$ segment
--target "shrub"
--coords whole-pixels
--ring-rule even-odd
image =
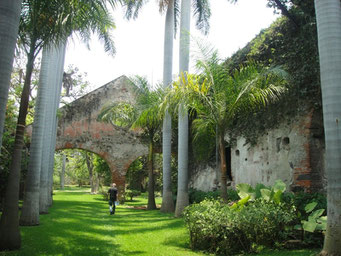
[[[204,200],[207,199],[218,199],[219,195],[219,192],[217,191],[209,191],[207,192],[199,190],[192,188],[190,189],[189,190],[189,203],[191,204],[195,203],[199,203]]]
[[[237,211],[227,205],[215,200],[205,200],[198,204],[194,204],[186,208],[184,213],[185,221],[189,230],[190,236],[190,242],[193,249],[199,249],[219,254],[228,255],[236,253],[255,251],[257,247],[262,246],[273,247],[276,243],[280,243],[286,240],[288,234],[286,228],[292,223],[296,216],[294,207],[258,199],[250,202]]]
[[[190,204],[197,203],[199,203],[206,199],[218,199],[220,196],[220,191],[209,191],[207,192],[191,188],[189,191],[189,200]],[[228,201],[235,201],[240,199],[236,190],[232,189],[228,189],[227,191]]]
[[[125,196],[126,200],[128,200],[127,198],[131,199],[129,200],[132,201],[133,201],[133,197],[135,197],[141,195],[141,192],[137,190],[128,190],[128,188],[125,192]]]

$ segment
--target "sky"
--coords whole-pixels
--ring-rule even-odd
[[[137,19],[128,21],[123,18],[124,14],[122,9],[115,10],[113,14],[117,28],[113,32],[114,40],[116,48],[116,55],[113,57],[104,52],[104,47],[94,36],[90,43],[90,50],[80,42],[76,38],[69,42],[66,53],[65,68],[71,65],[79,68],[80,72],[87,73],[87,78],[93,90],[113,80],[122,75],[131,76],[138,75],[146,77],[151,84],[162,83],[163,57],[163,45],[165,14],[160,14],[156,0],[151,0],[142,9]],[[263,29],[268,27],[278,16],[273,14],[273,9],[266,7],[267,0],[241,0],[236,4],[232,4],[225,0],[211,0],[210,33],[206,36],[202,35],[194,26],[195,17],[191,19],[191,36],[197,39],[202,40],[206,43],[217,49],[221,58],[225,59],[244,46],[258,34]],[[174,45],[173,56],[173,74],[175,77],[178,72],[179,60],[179,35],[177,35]],[[190,72],[195,72],[192,61],[190,64]],[[191,43],[191,47],[195,44]]]

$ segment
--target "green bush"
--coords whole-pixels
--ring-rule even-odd
[[[133,197],[135,197],[141,195],[141,192],[137,190],[128,190],[128,188],[125,192],[125,196],[126,200],[130,199],[130,201],[133,201]]]
[[[209,191],[207,192],[191,188],[189,191],[189,200],[190,204],[197,203],[199,203],[206,199],[218,199],[220,196],[220,191]],[[228,201],[235,201],[240,199],[236,190],[232,189],[228,189],[227,192],[228,197]]]
[[[285,241],[288,235],[287,228],[295,220],[296,216],[294,207],[258,199],[247,203],[242,209],[237,211],[232,209],[229,205],[221,203],[216,200],[205,200],[198,204],[194,204],[186,208],[184,215],[185,219],[190,235],[190,242],[193,249],[205,250],[214,253],[226,255],[230,255],[235,253],[250,252],[256,251],[257,248],[262,246],[273,247],[274,245]]]

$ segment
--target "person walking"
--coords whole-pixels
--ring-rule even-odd
[[[116,184],[114,183],[112,183],[110,188],[109,189],[107,193],[109,194],[109,205],[110,215],[115,214],[115,208],[118,196],[118,191],[116,187]]]

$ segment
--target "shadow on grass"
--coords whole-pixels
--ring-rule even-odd
[[[40,216],[40,225],[33,227],[21,227],[22,239],[22,247],[19,251],[5,252],[0,253],[1,256],[8,255],[32,256],[49,255],[68,255],[72,256],[77,255],[87,256],[102,255],[138,255],[142,253],[140,250],[127,252],[120,250],[120,246],[114,237],[119,233],[115,229],[115,225],[118,220],[111,217],[108,213],[106,204],[100,203],[95,201],[91,203],[78,201],[69,201],[62,198],[55,201],[53,206],[50,210],[50,214]],[[73,195],[82,196],[77,192],[67,192],[68,196]],[[139,230],[135,232],[143,232]]]

